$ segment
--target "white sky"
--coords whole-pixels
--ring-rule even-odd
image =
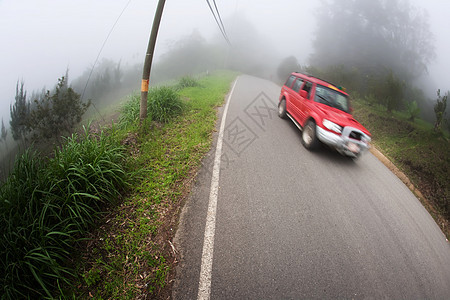
[[[450,91],[450,0],[416,0],[412,2],[416,5],[425,9],[429,12],[430,20],[430,31],[435,35],[436,57],[436,61],[429,66],[429,73],[436,84],[433,90],[441,89],[441,91]]]
[[[29,95],[34,90],[53,87],[68,67],[71,79],[78,77],[85,70],[93,64],[106,37],[129,0],[0,0],[0,115],[8,124],[9,116],[9,106],[14,101],[16,81],[23,79]],[[216,0],[226,27],[233,25],[225,22],[235,11],[242,12],[269,41],[275,45],[281,56],[296,55],[300,63],[305,64],[311,49],[311,40],[307,38],[302,40],[294,38],[286,39],[285,34],[290,32],[287,27],[302,28],[302,32],[313,32],[315,28],[314,11],[320,2],[316,0]],[[131,0],[127,8],[119,20],[101,54],[100,59],[105,58],[122,61],[122,65],[132,64],[143,61],[157,4],[157,0]],[[155,56],[165,51],[170,43],[190,34],[197,28],[206,39],[217,35],[217,27],[205,0],[166,0]],[[450,82],[448,74],[450,67],[450,0],[413,0],[416,5],[426,8],[430,15],[431,30],[436,36],[437,62],[429,68],[431,76],[436,79],[437,86],[444,90],[450,90]]]

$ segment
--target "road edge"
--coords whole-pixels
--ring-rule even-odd
[[[448,238],[450,235],[449,225],[447,220],[441,216],[439,212],[435,208],[432,204],[422,193],[411,181],[404,172],[403,172],[388,158],[378,149],[372,144],[369,151],[381,162],[394,174],[405,184],[421,203],[424,207],[430,214],[433,218],[438,226],[441,230],[447,242],[449,242]]]

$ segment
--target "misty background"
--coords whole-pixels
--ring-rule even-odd
[[[70,81],[76,79],[92,67],[106,38],[118,19],[99,57],[96,67],[105,60],[121,63],[121,69],[131,68],[143,62],[157,1],[130,0],[118,1],[98,0],[94,1],[78,0],[51,1],[53,0],[24,1],[0,0],[0,39],[3,45],[0,49],[1,68],[0,97],[1,117],[9,121],[9,105],[14,102],[16,82],[23,80],[29,95],[34,91],[40,91],[43,87],[51,89],[68,68]],[[167,0],[165,6],[155,51],[155,62],[180,41],[191,36],[194,31],[205,40],[210,41],[220,38],[218,28],[206,2],[202,0]],[[280,52],[297,53],[305,58],[309,51],[299,41],[279,47],[275,44],[282,42],[276,31],[284,30],[284,19],[281,12],[286,12],[282,2],[264,1],[216,1],[231,39],[239,39],[230,32],[237,29],[231,18],[236,12],[247,20],[265,42],[261,47],[282,48]],[[309,17],[307,1],[285,1],[286,4],[294,8],[303,19]],[[136,85],[140,85],[140,73],[136,80]],[[247,29],[240,27],[239,31]],[[123,14],[118,18],[124,8]]]
[[[10,107],[14,102],[17,81],[23,81],[30,102],[44,90],[51,90],[68,69],[69,84],[81,95],[90,76],[89,85],[82,100],[92,99],[94,104],[103,101],[114,102],[131,91],[140,89],[142,66],[155,11],[158,1],[138,0],[89,0],[25,0],[21,1],[0,0],[0,62],[0,117],[9,128]],[[277,69],[282,62],[291,57],[291,65],[305,66],[313,62],[316,66],[332,64],[334,59],[351,67],[352,61],[344,59],[346,52],[336,37],[354,38],[366,50],[367,60],[374,60],[377,55],[391,56],[390,49],[380,47],[377,51],[362,30],[358,34],[358,28],[364,25],[352,13],[360,11],[378,11],[369,5],[374,1],[339,0],[339,9],[329,10],[329,1],[280,0],[244,0],[216,1],[227,33],[232,45],[228,46],[222,36],[206,2],[202,0],[167,0],[164,10],[155,51],[154,62],[150,82],[154,83],[177,78],[187,74],[196,74],[219,68],[228,68],[278,81]],[[426,44],[421,51],[429,51],[424,70],[411,78],[423,91],[430,102],[435,101],[437,88],[444,93],[450,89],[448,74],[450,67],[450,37],[448,33],[450,26],[450,1],[443,0],[381,1],[387,8],[393,2],[395,16],[372,16],[380,24],[374,30],[388,24],[402,27],[402,19],[398,17],[396,25],[389,22],[406,11],[419,16],[416,21],[423,22]],[[342,18],[342,28],[330,28],[330,35],[318,42],[317,33],[326,34],[326,23],[334,12],[334,18]],[[413,59],[405,66],[411,66],[418,60]],[[413,32],[415,28],[404,28],[405,32]]]

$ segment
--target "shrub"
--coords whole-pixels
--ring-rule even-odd
[[[176,89],[181,89],[189,87],[195,87],[200,85],[198,81],[194,78],[190,76],[185,76],[181,78],[180,79],[176,87],[178,88]]]
[[[81,99],[81,95],[77,94],[72,88],[68,86],[66,77],[60,78],[54,92],[47,91],[40,100],[34,99],[34,106],[31,111],[27,121],[27,128],[32,134],[33,139],[37,141],[44,139],[51,139],[59,141],[62,134],[66,134],[66,136],[72,132],[75,125],[81,122],[82,117],[92,102],[83,103]]]
[[[449,91],[445,96],[441,96],[440,91],[440,89],[438,89],[437,94],[438,97],[434,106],[434,108],[436,119],[435,123],[434,128],[436,131],[440,131],[441,127],[441,124],[445,114],[448,96],[450,95]]]
[[[183,111],[184,104],[180,97],[174,89],[166,86],[153,88],[149,92],[149,99],[148,112],[152,119],[156,121],[164,123],[168,122],[171,118],[179,114]]]
[[[371,93],[372,94],[367,94],[364,96],[364,100],[370,105],[374,105],[378,103],[378,101],[375,96],[375,95]]]
[[[180,97],[174,88],[163,86],[161,87],[155,87],[150,90],[148,94],[148,103],[147,110],[148,118],[162,123],[166,123],[173,117],[181,113],[184,108],[184,104]],[[137,123],[140,117],[140,95],[137,94],[130,97],[128,101],[124,104],[122,106],[120,110],[119,127],[125,128]]]
[[[121,163],[124,159],[123,148],[106,136],[94,137],[87,134],[81,142],[76,135],[68,138],[62,149],[55,151],[54,159],[44,160],[34,152],[27,152],[17,159],[12,173],[0,188],[0,226],[3,230],[0,242],[0,287],[5,299],[52,297],[51,293],[63,283],[68,283],[68,279],[72,274],[72,270],[65,265],[70,256],[72,247],[100,215],[104,203],[114,201],[122,188],[127,185],[127,177]]]
[[[131,96],[130,96],[128,100],[122,106],[120,110],[119,124],[120,126],[125,128],[132,125],[137,123],[139,121],[140,115],[140,95],[135,94]]]
[[[415,118],[417,118],[420,114],[420,109],[418,106],[416,101],[412,101],[407,104],[407,111],[409,118],[410,121],[414,122]]]

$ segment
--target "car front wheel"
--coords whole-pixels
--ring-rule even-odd
[[[319,140],[317,139],[316,130],[316,125],[314,121],[311,120],[310,119],[304,127],[302,133],[302,143],[306,149],[311,150],[317,149],[319,145]]]
[[[286,103],[285,99],[283,99],[279,102],[278,107],[278,116],[281,118],[285,119],[286,117]]]

